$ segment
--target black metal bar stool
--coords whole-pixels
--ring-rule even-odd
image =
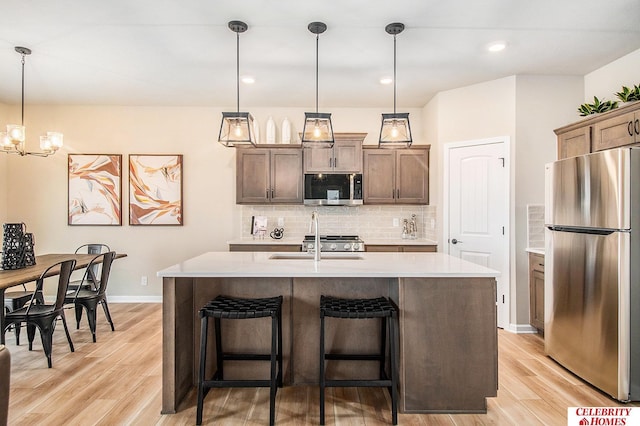
[[[202,424],[203,401],[206,394],[210,388],[246,387],[270,387],[270,424],[273,425],[275,421],[275,400],[277,387],[282,387],[282,329],[281,312],[283,296],[269,298],[247,299],[223,296],[219,296],[206,304],[199,312],[201,323],[200,363],[199,370],[197,406],[197,425]],[[245,319],[272,317],[271,354],[237,353],[223,352],[220,319]],[[271,361],[270,380],[224,380],[223,363],[228,360],[245,361]],[[216,346],[217,370],[209,380],[205,380],[208,327],[209,318],[214,318]],[[276,360],[278,365],[276,371]]]
[[[322,295],[320,301],[320,316],[321,322],[320,345],[320,424],[325,425],[325,387],[357,387],[361,386],[374,387],[387,387],[392,401],[392,424],[397,425],[397,387],[398,369],[397,365],[398,343],[398,309],[392,301],[384,297],[369,299],[345,299]],[[381,318],[381,331],[380,352],[376,354],[325,353],[325,317],[352,319]],[[380,378],[370,380],[364,379],[353,379],[327,380],[325,376],[325,360],[343,360],[376,361],[380,362]],[[385,369],[386,353],[387,322],[389,329],[389,348],[390,378]]]

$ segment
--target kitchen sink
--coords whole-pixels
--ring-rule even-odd
[[[303,252],[300,253],[280,253],[271,255],[268,259],[277,260],[314,260],[314,254]],[[361,254],[345,252],[338,252],[334,253],[321,253],[321,259],[332,260],[361,260],[365,258]]]

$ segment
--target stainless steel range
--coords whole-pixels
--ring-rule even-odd
[[[365,250],[364,243],[358,236],[350,235],[320,235],[321,252],[362,252]],[[306,235],[302,244],[302,250],[303,252],[315,250],[315,246],[314,235]]]

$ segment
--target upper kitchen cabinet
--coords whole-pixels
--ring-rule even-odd
[[[587,154],[591,152],[591,126],[582,126],[578,128],[557,134],[557,139],[558,159],[562,159]]]
[[[609,149],[640,142],[640,105],[636,104],[635,111],[631,111],[596,122],[593,126],[593,151],[597,151]]]
[[[303,148],[304,164],[304,174],[327,173],[362,173],[362,144],[367,133],[334,133],[335,142],[332,148]]]
[[[632,144],[640,143],[640,102],[635,102],[617,109],[588,117],[580,121],[555,130],[557,137],[557,147],[558,159],[562,159]]]
[[[429,196],[428,186],[429,182],[429,146],[415,147],[407,149],[392,149],[364,148],[364,170],[363,175],[364,193],[364,204],[428,204]]]
[[[302,157],[302,150],[293,148],[257,148],[243,147],[236,149],[236,203],[243,204],[283,203],[294,204],[301,204],[303,200]]]

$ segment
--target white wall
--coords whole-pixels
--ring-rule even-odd
[[[0,152],[0,223],[5,223],[7,216],[7,208],[8,200],[7,196],[8,176],[8,170],[7,155]],[[0,102],[0,129],[4,130],[4,128],[8,121],[8,107],[4,104]]]
[[[516,266],[515,272],[517,297],[515,311],[516,324],[528,324],[529,319],[528,290],[528,256],[525,250],[527,246],[527,204],[544,204],[544,164],[556,160],[556,136],[553,130],[575,121],[579,118],[575,110],[583,98],[583,78],[579,76],[540,76],[525,75],[516,77],[516,133],[517,141],[514,145],[515,149],[515,226],[511,229],[515,230],[515,250],[514,255]]]
[[[605,98],[608,100],[618,100],[615,96],[615,92],[620,91],[623,85],[631,88],[635,85],[640,85],[640,78],[638,71],[640,68],[640,49],[639,49],[584,76],[584,102],[593,102],[593,95],[601,99]]]
[[[38,149],[36,135],[56,128],[64,133],[65,143],[62,152],[47,158],[7,156],[6,163],[10,172],[6,187],[7,221],[24,221],[36,238],[36,254],[71,251],[81,244],[91,242],[105,242],[118,252],[128,253],[128,258],[118,260],[111,275],[109,296],[157,297],[161,295],[161,282],[155,275],[158,270],[206,251],[227,249],[226,241],[239,237],[241,214],[240,207],[235,205],[235,150],[223,147],[217,141],[221,115],[221,109],[197,107],[124,107],[99,106],[28,106],[28,148]],[[107,226],[67,226],[67,153],[96,153],[123,154],[123,225],[119,227]],[[128,226],[128,154],[183,154],[184,175],[183,180],[184,226]],[[366,143],[377,143],[382,110],[372,109],[327,108],[323,111],[332,111],[335,132],[368,132]],[[263,136],[268,115],[273,115],[279,131],[285,115],[291,120],[294,134],[301,131],[304,114],[303,109],[249,109],[260,122]],[[420,120],[422,109],[409,110],[416,139],[424,132]],[[149,276],[149,286],[140,286],[141,276]],[[18,110],[20,106],[11,106],[11,110]]]
[[[542,204],[544,200],[544,164],[555,159],[555,138],[554,129],[575,120],[575,109],[583,96],[582,77],[530,76],[513,76],[440,93],[425,107],[425,124],[431,133],[431,125],[437,130],[426,139],[432,144],[432,170],[438,170],[432,177],[432,183],[438,188],[433,191],[432,203],[437,205],[438,226],[442,223],[442,193],[443,147],[445,143],[505,136],[511,139],[511,197],[512,201],[510,218],[511,236],[511,292],[510,323],[515,326],[529,324],[528,297],[528,275],[526,253],[526,205],[530,203]],[[439,228],[440,247],[445,251],[447,235],[446,230]]]

